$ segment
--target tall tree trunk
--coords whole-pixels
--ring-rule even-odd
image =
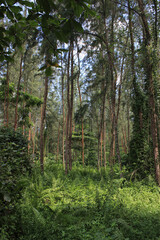
[[[113,8],[112,15],[112,23],[111,34],[112,42],[111,47],[110,47],[108,39],[108,31],[106,25],[106,20],[105,11],[104,14],[104,20],[105,38],[105,43],[108,56],[109,66],[110,70],[111,84],[111,104],[112,122],[112,127],[111,131],[112,135],[112,139],[111,141],[110,148],[109,161],[111,165],[113,164],[115,155],[115,123],[116,119],[115,110],[115,105],[116,87],[116,83],[117,75],[116,70],[114,64],[114,23],[115,11]]]
[[[127,115],[128,129],[128,146],[127,144],[128,152],[129,152],[130,136],[130,120],[129,107],[129,101],[128,99],[127,106]]]
[[[123,153],[127,153],[125,151],[123,140],[123,136],[121,136],[121,145]]]
[[[117,124],[116,122],[115,131],[115,139],[116,153],[119,165],[120,168],[120,172],[122,170],[122,166],[120,152],[119,147],[118,132],[117,128]]]
[[[154,7],[155,13],[155,17],[154,21],[155,19],[154,26],[154,42],[155,48],[157,48],[158,38],[158,4],[157,0],[153,0]]]
[[[7,83],[7,87],[6,102],[6,125],[8,128],[9,122],[9,64],[7,61],[7,73],[6,77]]]
[[[16,131],[18,124],[18,108],[19,94],[20,86],[22,75],[22,69],[23,55],[21,55],[20,64],[20,72],[17,86],[16,99],[15,114],[14,129]]]
[[[60,131],[60,124],[59,122],[58,130],[58,134],[57,147],[57,155],[56,160],[58,163],[59,157],[59,145]]]
[[[151,119],[151,128],[152,136],[153,148],[153,152],[155,168],[155,172],[156,180],[159,186],[160,186],[160,173],[159,154],[158,140],[157,123],[156,105],[155,94],[154,84],[153,73],[153,65],[149,50],[152,46],[151,45],[151,35],[149,29],[149,24],[148,24],[146,15],[144,9],[144,5],[143,0],[137,0],[139,7],[141,15],[140,14],[143,24],[144,35],[145,47],[145,67],[147,79],[146,86],[148,88],[149,98],[150,113]]]
[[[102,64],[102,75],[104,78],[102,85],[103,96],[102,103],[103,108],[102,109],[102,120],[101,125],[102,123],[101,129],[101,133],[102,137],[101,141],[103,142],[103,153],[102,155],[102,150],[101,148],[101,167],[102,165],[102,157],[104,161],[104,166],[106,169],[106,108],[105,110],[106,104],[106,98],[107,86],[107,82],[105,78],[104,69],[104,64]],[[104,58],[103,54],[103,50],[102,53],[102,58]],[[102,145],[100,146],[102,147]],[[103,158],[102,156],[103,155]]]
[[[69,173],[68,172],[68,165],[69,149],[69,128],[70,124],[69,126],[70,118],[70,61],[71,45],[69,48],[68,57],[67,72],[67,110],[66,125],[66,133],[65,148],[65,174]]]
[[[4,98],[3,112],[4,113],[3,117],[4,117],[3,121],[3,125],[6,126],[6,94],[7,96],[6,89],[6,83],[4,89],[5,87],[4,92],[5,90],[4,95],[5,93]]]
[[[120,78],[119,88],[118,95],[118,102],[117,113],[115,121],[115,137],[116,153],[120,169],[121,171],[122,169],[122,165],[120,151],[119,146],[118,131],[118,122],[120,109],[121,95],[121,90],[123,78],[123,71],[124,65],[125,53],[124,53],[122,61],[121,71]],[[127,40],[128,42],[128,37]],[[121,175],[122,177],[122,174]]]
[[[103,165],[103,154],[102,150],[103,144],[103,135],[101,130],[100,142],[101,148],[100,147],[101,151],[101,168]]]
[[[132,76],[132,80],[134,95],[134,101],[137,107],[137,108],[136,112],[135,110],[133,111],[136,124],[137,132],[138,134],[142,133],[143,127],[143,111],[142,106],[143,105],[139,104],[139,100],[142,98],[142,94],[139,86],[136,79],[135,62],[135,57],[134,40],[133,32],[132,19],[132,14],[130,4],[130,0],[128,0],[128,5],[129,23],[129,29],[130,39],[131,57],[131,66]],[[129,101],[127,101],[127,115],[128,139],[128,143],[127,145],[128,151],[129,153],[130,143],[130,129],[129,112]],[[137,152],[141,151],[142,150],[138,150]],[[130,98],[130,97],[131,96],[127,97]]]
[[[97,167],[99,171],[100,168],[100,133],[101,133],[98,129],[98,158]],[[99,127],[98,128],[99,130]]]
[[[28,153],[30,149],[31,133],[31,126],[29,127],[28,140]],[[29,125],[31,122],[31,112],[29,112]]]
[[[34,158],[35,150],[35,128],[34,126],[32,133],[32,145],[33,143],[32,152]]]
[[[64,79],[63,68],[62,71],[62,105],[63,119],[63,126],[62,141],[62,151],[63,165],[64,170],[65,168],[65,161],[64,148],[64,144],[65,130],[65,116],[64,101]],[[62,60],[61,62],[61,68],[62,66]]]
[[[47,74],[45,77],[45,87],[44,92],[43,105],[41,113],[41,117],[40,132],[40,161],[41,171],[43,174],[44,170],[44,125],[46,114],[47,97],[48,95],[48,79],[49,81]],[[47,59],[46,62],[48,65]]]
[[[105,146],[106,138],[105,140],[106,136],[106,132],[105,134],[106,129],[105,124],[106,124],[105,119],[105,108],[106,98],[106,94],[107,88],[106,83],[104,80],[102,83],[102,90],[103,96],[102,101],[101,116],[100,128],[99,137],[100,138],[99,143],[101,146],[100,150],[101,154],[101,168],[103,165],[102,160],[103,162],[103,155],[104,157],[104,167],[106,164],[106,155],[105,153],[106,149],[105,151],[106,144]],[[103,153],[102,150],[102,145],[103,147]]]
[[[72,154],[71,149],[72,151],[72,124],[73,108],[74,92],[74,82],[73,69],[74,71],[73,66],[73,50],[74,46],[73,44],[73,40],[71,40],[71,93],[70,108],[70,123],[69,138],[69,168],[71,171],[72,167]]]
[[[126,128],[123,128],[122,126],[122,132],[123,136],[124,144],[125,153],[127,153],[127,145],[126,132]]]
[[[103,125],[104,123],[103,128],[103,151],[104,165],[105,169],[106,167],[106,100],[105,98],[104,107],[104,118]]]
[[[78,69],[79,73],[78,71],[77,83],[79,95],[80,103],[81,107],[82,105],[82,100],[80,88],[79,82],[80,74],[80,64],[79,53],[78,42],[77,45],[77,51],[78,65],[79,71]],[[81,120],[82,134],[82,158],[83,168],[84,166],[84,135],[83,120],[83,116]]]

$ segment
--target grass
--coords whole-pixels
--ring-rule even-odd
[[[19,238],[21,240],[94,240],[108,240],[112,239],[123,240],[160,240],[160,190],[152,181],[144,182],[128,182],[123,179],[119,179],[118,170],[114,177],[112,177],[109,169],[100,173],[95,169],[87,166],[84,170],[81,166],[74,166],[72,171],[66,176],[61,166],[54,163],[47,162],[44,175],[42,177],[36,168],[32,176],[21,180],[25,188],[18,210],[19,222],[22,234]]]

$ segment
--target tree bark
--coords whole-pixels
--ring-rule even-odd
[[[65,168],[65,161],[64,148],[64,144],[65,130],[65,116],[64,101],[64,78],[63,69],[62,72],[62,105],[63,119],[63,127],[62,142],[62,151],[63,165],[64,170]],[[61,62],[61,68],[62,66],[62,60]]]
[[[109,46],[108,37],[108,32],[106,26],[106,18],[104,13],[104,20],[105,38],[105,43],[108,56],[109,65],[110,69],[111,85],[111,105],[112,123],[112,127],[111,131],[112,135],[112,138],[110,146],[110,150],[109,159],[110,165],[114,164],[115,150],[115,122],[116,118],[115,111],[115,105],[116,87],[116,81],[117,77],[116,70],[114,64],[114,23],[113,25],[114,21],[115,13],[113,8],[112,19],[112,29],[111,27],[112,33],[111,31],[112,42],[111,47]]]
[[[67,110],[66,125],[66,133],[65,148],[65,174],[68,174],[68,165],[69,149],[68,143],[69,141],[68,137],[69,135],[69,129],[70,113],[70,80],[69,82],[70,74],[70,59],[71,47],[69,47],[68,58],[67,73]]]
[[[103,128],[103,152],[104,164],[105,169],[106,167],[106,107],[105,109],[106,105],[106,100],[105,98],[104,107],[104,118],[103,125],[104,123]]]
[[[101,151],[101,168],[103,165],[103,154],[102,150],[103,144],[103,135],[101,130],[100,141],[101,149],[100,147]]]
[[[127,153],[127,145],[126,132],[126,128],[124,129],[123,127],[122,130],[123,135],[124,145],[125,153]]]
[[[144,5],[143,0],[137,0],[141,14],[141,18],[142,20],[144,33],[145,49],[145,60],[146,58],[145,64],[147,79],[146,86],[148,90],[149,96],[150,115],[151,117],[151,130],[152,134],[153,150],[154,161],[155,169],[155,174],[156,180],[159,186],[160,186],[160,174],[159,155],[158,137],[157,126],[157,117],[158,117],[156,113],[156,102],[154,85],[153,72],[153,65],[149,50],[152,46],[151,45],[151,35],[149,30],[149,26],[146,15],[144,9]]]
[[[80,88],[79,82],[80,74],[80,64],[79,53],[78,42],[77,44],[77,51],[78,65],[79,71],[77,79],[77,85],[79,94],[80,104],[82,107],[82,100]],[[82,162],[84,168],[84,135],[83,120],[83,116],[81,120],[82,135]]]
[[[34,157],[35,151],[35,128],[34,126],[32,133],[32,145],[33,143],[32,149],[32,153]]]
[[[57,147],[57,156],[56,160],[58,163],[59,157],[59,145],[60,131],[60,124],[59,122],[58,130],[58,134]]]
[[[15,132],[18,126],[18,108],[19,94],[21,80],[22,74],[22,69],[23,55],[21,55],[20,64],[20,72],[17,86],[16,99],[15,114],[14,128]]]
[[[7,83],[7,88],[6,103],[6,125],[8,128],[9,122],[9,64],[7,61],[7,73],[6,77]]]
[[[31,133],[31,126],[29,127],[28,140],[28,153],[30,149]],[[29,112],[29,125],[31,122],[31,112]]]
[[[48,95],[48,79],[49,81],[47,74],[45,77],[45,87],[44,92],[43,105],[41,113],[41,117],[40,132],[40,161],[41,171],[43,174],[44,170],[44,125],[46,114],[47,97]],[[48,64],[47,62],[47,58],[46,61],[47,65]]]
[[[73,69],[74,71],[73,66],[73,50],[74,46],[73,44],[73,40],[71,40],[71,93],[70,108],[70,124],[69,128],[70,126],[69,135],[69,170],[72,170],[72,151],[71,153],[72,147],[72,124],[73,108],[74,92],[74,82]]]
[[[157,5],[158,7],[157,0],[153,0],[155,12],[155,22],[154,26],[155,24],[154,29],[154,44],[157,49],[158,37],[158,10]]]

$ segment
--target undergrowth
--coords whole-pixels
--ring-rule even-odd
[[[113,178],[109,168],[105,171],[99,172],[95,169],[88,166],[84,169],[80,166],[73,166],[73,170],[66,176],[63,171],[62,166],[51,162],[46,163],[46,168],[43,176],[41,175],[38,167],[36,167],[32,175],[21,180],[26,187],[23,192],[23,196],[19,204],[18,213],[19,219],[19,223],[21,227],[21,235],[18,240],[109,240],[160,240],[160,191],[152,179],[142,182],[127,182],[125,178],[119,179],[118,171]]]
[[[19,206],[19,210],[22,232],[20,239],[29,240],[33,239],[38,240],[89,240],[95,239],[96,240],[110,239],[125,240],[135,240],[160,239],[160,192],[159,188],[155,186],[153,182],[145,183],[136,182],[134,183],[125,181],[125,179],[120,179],[115,175],[113,179],[109,169],[100,173],[95,169],[87,166],[84,170],[81,166],[74,166],[72,171],[66,177],[61,166],[51,162],[46,165],[46,169],[42,177],[37,167],[31,178],[26,178],[26,188],[23,194],[23,198]]]

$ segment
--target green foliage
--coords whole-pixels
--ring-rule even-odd
[[[35,96],[25,92],[20,92],[20,95],[22,95],[22,101],[25,101],[26,105],[26,107],[31,107],[35,106],[40,107],[41,104],[43,103],[42,100]]]
[[[4,61],[4,60],[8,61],[12,61],[13,59],[11,55],[13,51],[12,52],[8,49],[12,46],[14,47],[12,48],[17,48],[21,49],[22,44],[27,35],[26,32],[30,29],[32,25],[28,24],[23,14],[22,15],[23,9],[22,5],[25,5],[26,9],[32,7],[34,7],[34,4],[26,0],[26,1],[21,0],[17,1],[13,0],[8,0],[4,1],[2,0],[0,4],[0,18],[2,21],[0,28],[0,50],[1,52],[0,57],[0,61]]]
[[[1,79],[0,92],[0,101],[3,102],[4,102],[6,93],[7,92],[6,79]],[[11,100],[12,99],[15,88],[14,83],[9,83],[9,99]]]
[[[1,217],[0,222],[0,228],[5,232],[7,231],[9,236],[14,235],[16,229],[18,235],[18,228],[17,231],[15,226],[17,219],[15,213],[17,202],[20,197],[20,193],[23,186],[20,181],[20,177],[26,174],[31,168],[28,153],[27,145],[27,141],[20,132],[16,131],[16,133],[13,129],[3,128],[1,126],[0,131],[0,213]],[[8,239],[7,237],[3,239]]]
[[[53,160],[46,159],[46,169],[42,177],[37,167],[31,179],[26,179],[27,185],[26,189],[23,194],[23,198],[20,205],[21,223],[23,234],[20,238],[27,240],[31,239],[44,240],[63,240],[61,239],[69,240],[73,239],[84,240],[101,239],[144,240],[159,239],[160,235],[160,212],[159,208],[160,204],[159,196],[160,192],[151,179],[143,183],[138,182],[132,183],[126,181],[126,179],[117,179],[119,178],[110,179],[109,175],[110,169],[108,168],[100,173],[97,170],[90,167],[83,168],[79,165],[75,166],[68,176],[65,176],[63,171],[62,166],[55,164]]]
[[[29,112],[35,107],[40,107],[43,102],[41,99],[33,95],[23,91],[23,87],[21,84],[20,88],[19,97],[19,110],[18,108],[19,115],[19,119],[21,119],[19,123],[21,125],[30,126],[29,117]],[[3,104],[5,100],[6,102],[7,95],[6,97],[7,91],[6,79],[4,78],[5,79],[1,79],[0,92],[0,100]],[[9,82],[9,102],[15,104],[16,100],[16,91],[15,84],[11,82],[10,84]]]
[[[97,139],[92,132],[87,131],[86,130],[84,134],[84,138],[85,150],[84,148],[85,154],[85,165],[96,166],[97,164],[97,160],[96,162],[97,156]],[[77,157],[77,161],[82,164],[81,151],[82,153],[82,132],[73,132],[72,137],[72,148],[74,151]],[[81,128],[81,125],[78,126]]]
[[[149,126],[150,122],[149,117],[149,112],[148,99],[147,95],[145,95],[144,91],[140,88],[139,84],[135,81],[134,84],[134,88],[133,92],[134,94],[132,100],[133,121],[133,125],[132,138],[130,142],[130,146],[129,159],[128,166],[131,170],[132,171],[136,170],[137,172],[138,177],[142,179],[151,173],[154,174],[153,169],[153,165],[154,163],[152,158],[153,156],[153,148],[148,136],[149,130]]]

